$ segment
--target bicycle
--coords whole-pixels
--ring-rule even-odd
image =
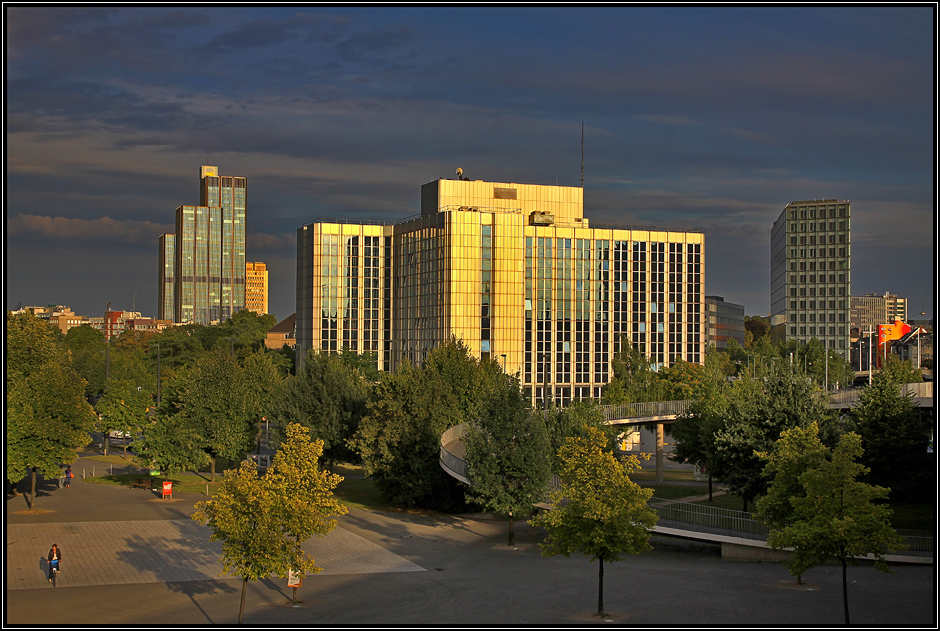
[[[56,587],[56,582],[59,571],[59,562],[56,558],[56,560],[51,561],[51,580],[53,587]]]

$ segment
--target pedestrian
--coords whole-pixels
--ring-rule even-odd
[[[65,477],[65,488],[69,488],[71,479],[72,479],[73,475],[72,471],[70,466],[66,468]]]
[[[58,567],[62,557],[61,551],[57,546],[57,544],[53,543],[48,555],[49,567],[49,573],[48,582],[51,584],[53,580],[53,569],[59,569]]]

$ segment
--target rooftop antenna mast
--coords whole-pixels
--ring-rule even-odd
[[[582,120],[581,135],[581,179],[580,181],[581,187],[583,190],[584,176],[584,124]]]

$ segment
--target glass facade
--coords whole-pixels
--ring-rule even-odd
[[[773,225],[771,236],[771,323],[774,334],[787,340],[794,339],[804,343],[816,337],[828,348],[837,351],[848,360],[850,327],[851,269],[851,206],[849,202],[832,199],[794,202],[789,203]]]
[[[159,242],[158,319],[173,320],[175,313],[175,234],[164,234],[159,237]]]
[[[305,350],[379,350],[379,369],[391,370],[404,360],[419,364],[433,348],[452,335],[464,341],[474,355],[500,362],[510,374],[516,372],[533,403],[549,398],[560,404],[599,396],[611,376],[610,363],[622,339],[646,352],[658,370],[679,358],[700,364],[704,357],[704,264],[704,236],[697,232],[663,232],[589,227],[583,215],[581,188],[444,180],[422,186],[422,215],[395,223],[343,224],[335,220],[316,220],[298,229],[297,345],[301,364]]]
[[[200,172],[200,206],[180,206],[176,212],[176,234],[161,237],[161,269],[164,269],[166,237],[174,237],[172,306],[164,314],[176,322],[191,322],[206,324],[223,321],[246,307],[246,267],[245,254],[246,198],[247,183],[244,177],[219,177],[217,167],[203,166]],[[162,271],[161,296],[165,291],[170,273]],[[161,298],[165,306],[169,301]]]

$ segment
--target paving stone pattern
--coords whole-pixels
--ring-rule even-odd
[[[63,587],[195,581],[218,579],[221,573],[221,542],[209,541],[210,532],[208,528],[190,520],[149,520],[7,525],[6,559],[7,590],[32,589],[47,586],[48,564],[46,557],[53,542],[62,549],[63,559],[57,585]],[[338,526],[327,537],[314,537],[303,544],[304,551],[311,554],[324,575],[402,572],[421,572],[423,568]]]

